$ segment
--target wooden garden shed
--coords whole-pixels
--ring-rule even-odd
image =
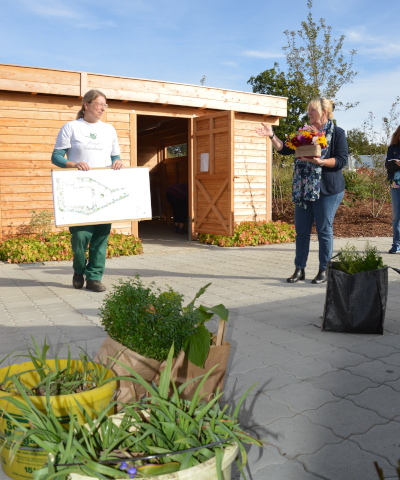
[[[90,89],[98,89],[105,93],[109,106],[101,119],[114,125],[118,135],[125,166],[149,166],[153,217],[167,224],[171,222],[171,213],[165,198],[165,191],[168,185],[176,183],[189,183],[189,225],[194,239],[197,233],[232,234],[235,223],[245,220],[270,220],[272,195],[272,161],[270,140],[256,135],[255,128],[261,121],[275,125],[287,112],[286,98],[207,87],[90,73],[0,64],[0,240],[16,234],[31,220],[32,211],[52,210],[51,171],[54,167],[50,159],[57,134],[62,125],[75,118],[83,95]],[[138,234],[138,222],[120,222],[112,225],[118,232]]]

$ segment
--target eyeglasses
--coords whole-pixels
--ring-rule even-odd
[[[94,102],[90,102],[88,103],[92,103],[92,104],[106,108],[108,108],[108,104],[104,104],[99,102],[92,101]]]

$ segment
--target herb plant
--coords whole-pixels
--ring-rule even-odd
[[[100,310],[101,322],[109,336],[126,347],[145,357],[151,358],[161,362],[166,359],[173,344],[176,357],[183,348],[192,362],[202,367],[209,350],[212,336],[203,324],[216,314],[224,320],[228,321],[228,310],[222,305],[217,305],[209,308],[202,305],[196,308],[194,304],[199,296],[203,294],[210,284],[201,288],[194,298],[187,306],[183,306],[183,296],[170,288],[163,292],[152,283],[146,288],[138,275],[125,281],[120,281],[106,297]]]
[[[367,241],[363,252],[359,252],[355,246],[348,243],[338,252],[338,260],[332,263],[333,268],[349,274],[353,274],[377,269],[384,268],[385,266],[376,246],[372,245],[369,241]]]
[[[104,412],[99,412],[92,421],[87,414],[87,425],[79,425],[71,413],[69,429],[65,429],[53,412],[51,404],[47,403],[45,412],[39,411],[26,395],[27,406],[15,399],[9,400],[21,408],[30,425],[16,421],[18,428],[9,440],[18,444],[29,438],[50,453],[48,465],[34,473],[35,480],[47,480],[66,478],[68,474],[76,473],[99,479],[124,478],[142,478],[187,469],[215,456],[218,479],[222,480],[222,466],[223,448],[236,444],[240,450],[237,459],[238,466],[245,479],[243,468],[247,461],[246,443],[262,446],[263,442],[246,433],[238,421],[239,410],[253,386],[243,394],[232,412],[227,404],[223,409],[217,404],[222,394],[218,392],[216,396],[207,403],[202,401],[200,390],[212,370],[204,375],[191,400],[181,400],[180,393],[193,379],[178,388],[171,379],[173,352],[171,348],[158,386],[151,385],[130,367],[121,363],[131,376],[123,378],[141,384],[150,395],[141,401],[126,405],[123,413],[108,419]]]

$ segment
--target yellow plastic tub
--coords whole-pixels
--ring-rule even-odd
[[[47,462],[48,453],[38,447],[34,442],[30,441],[26,444],[21,446],[13,456],[11,449],[11,443],[6,440],[17,426],[12,420],[13,417],[23,424],[24,418],[19,409],[6,399],[12,396],[24,403],[23,397],[5,392],[0,392],[0,404],[7,412],[8,419],[0,417],[0,429],[1,459],[3,472],[14,480],[31,480],[35,470],[43,467]],[[67,395],[51,396],[50,401],[54,412],[62,423],[68,424],[69,417],[68,413],[71,409],[80,424],[86,423],[78,406],[77,401],[91,417],[95,417],[92,409],[99,412],[107,408],[112,399],[117,386],[116,381],[112,380],[104,385],[81,393]],[[31,361],[24,363],[0,368],[0,384],[6,376],[22,372],[28,372],[21,375],[22,382],[29,387],[35,386],[39,380],[39,374],[34,371],[29,371],[35,368]],[[35,406],[40,410],[44,411],[44,405],[46,401],[46,396],[29,397]],[[74,368],[79,370],[83,367],[80,361],[76,360],[71,362]],[[60,368],[65,368],[68,360],[59,360]],[[48,360],[47,363],[51,368],[55,366],[55,360]],[[111,378],[115,375],[110,369],[105,377]]]

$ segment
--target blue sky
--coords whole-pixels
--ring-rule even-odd
[[[203,75],[207,86],[243,91],[252,91],[247,79],[273,66],[276,60],[284,70],[286,64],[282,49],[286,42],[284,30],[297,30],[308,13],[306,0],[265,1],[243,0],[95,0],[2,0],[2,27],[0,31],[0,63],[43,67],[167,81],[199,85]],[[399,0],[314,0],[313,16],[315,21],[323,17],[332,28],[333,38],[345,35],[344,51],[357,50],[353,69],[359,72],[353,83],[342,88],[337,98],[345,102],[360,101],[359,106],[347,112],[336,112],[337,123],[346,129],[360,127],[370,111],[374,113],[376,130],[380,128],[381,118],[387,115],[392,103],[400,92],[400,42],[398,34],[400,4]]]

